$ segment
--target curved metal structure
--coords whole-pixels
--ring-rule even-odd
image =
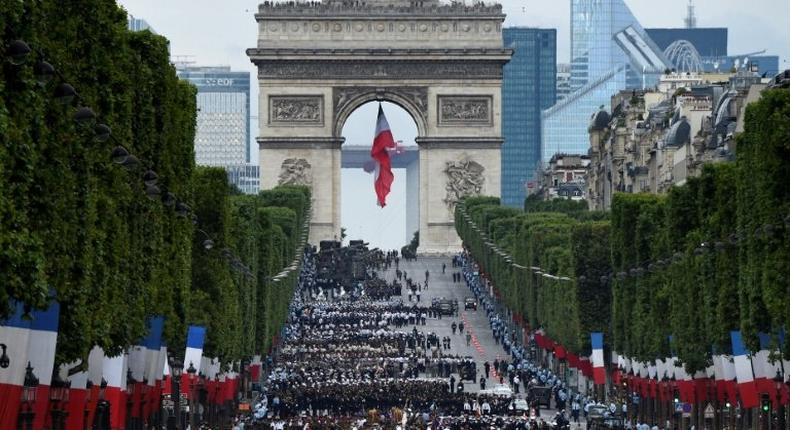
[[[664,54],[674,66],[677,72],[682,73],[690,72],[693,73],[700,73],[704,71],[702,64],[701,56],[692,43],[686,40],[677,40],[668,46],[664,52]]]

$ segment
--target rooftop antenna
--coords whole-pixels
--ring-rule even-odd
[[[697,24],[697,20],[695,14],[695,7],[693,4],[693,0],[689,0],[687,8],[687,16],[684,20],[686,28],[693,29],[691,28],[696,28]]]

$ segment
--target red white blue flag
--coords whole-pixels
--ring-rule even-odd
[[[757,389],[754,379],[754,375],[752,366],[752,362],[746,349],[740,331],[731,331],[731,339],[737,382],[741,401],[744,408],[750,408],[757,407],[759,404]]]
[[[394,178],[391,166],[391,162],[388,150],[396,147],[388,122],[380,104],[379,107],[376,127],[371,155],[375,163],[375,178],[374,187],[377,197],[378,206],[383,207],[386,205],[386,198],[390,191]]]
[[[591,340],[592,352],[591,359],[593,370],[594,383],[597,385],[602,385],[606,384],[606,376],[604,364],[603,337],[603,333],[599,332],[593,332],[591,335]]]

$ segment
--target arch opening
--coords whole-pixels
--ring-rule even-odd
[[[419,158],[416,140],[419,134],[419,126],[413,115],[399,104],[389,101],[380,101],[397,146],[396,150],[390,153],[395,178],[385,208],[378,207],[374,187],[374,165],[370,156],[376,125],[379,101],[366,101],[338,116],[338,134],[345,139],[341,150],[341,186],[340,190],[341,225],[346,235],[345,240],[364,239],[373,247],[384,249],[398,249],[409,242],[419,227]]]

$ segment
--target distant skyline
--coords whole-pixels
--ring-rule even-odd
[[[219,3],[214,0],[119,0],[119,4],[137,18],[145,19],[160,35],[169,38],[173,57],[184,56],[198,65],[229,65],[234,70],[251,72],[256,77],[256,70],[245,54],[246,49],[256,46],[258,30],[254,17],[261,0],[229,0]],[[779,66],[781,70],[790,68],[790,43],[790,28],[785,17],[790,16],[790,1],[786,0],[695,0],[698,27],[729,27],[729,53],[734,55],[763,50],[780,57]],[[557,29],[557,62],[569,63],[570,39],[570,0],[547,1],[543,0],[507,0],[502,2],[504,11],[507,15],[505,26],[524,26]],[[398,205],[404,206],[405,189],[400,191],[397,176],[388,212],[370,212],[367,203],[373,203],[373,197],[367,200],[358,199],[360,206],[350,210],[348,197],[364,191],[366,186],[372,187],[368,174],[360,171],[343,171],[343,225],[362,225],[360,233],[381,231],[379,223],[390,210],[394,213]],[[688,0],[625,0],[633,13],[644,27],[683,27]],[[374,122],[364,114],[357,116],[356,112],[344,127],[349,136],[347,142],[364,142],[365,133],[372,134]],[[413,138],[406,139],[405,132],[414,122],[402,111],[404,119],[389,118],[397,139],[413,142]],[[389,245],[393,239],[382,237],[382,246],[400,248],[405,229],[405,210],[400,210],[400,219],[392,219],[392,225],[399,226],[398,244]],[[251,130],[255,136],[258,131],[258,86],[253,84],[251,98]],[[251,162],[258,163],[258,151],[253,150]],[[376,105],[368,104],[362,110]],[[403,130],[404,137],[397,136]]]

